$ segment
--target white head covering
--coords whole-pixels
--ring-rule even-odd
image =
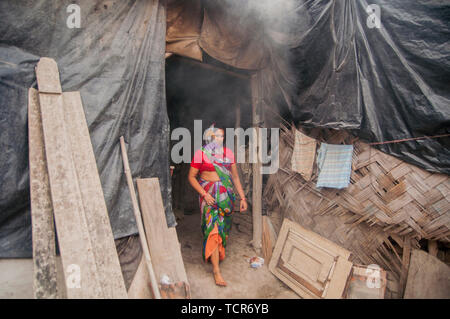
[[[218,130],[214,127],[215,125],[215,123],[214,123],[207,129],[206,129],[203,135],[203,141],[204,139],[207,143],[211,143],[213,140],[213,136],[216,130]]]

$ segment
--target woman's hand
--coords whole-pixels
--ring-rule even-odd
[[[247,201],[245,200],[241,200],[240,203],[240,211],[241,213],[246,211],[248,207]]]
[[[204,196],[204,200],[205,199],[207,204],[211,206],[211,205],[215,204],[216,201],[215,200],[209,193],[205,193],[207,194]]]

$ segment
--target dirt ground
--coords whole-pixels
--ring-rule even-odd
[[[198,299],[208,299],[212,298],[225,299],[235,298],[252,299],[299,299],[300,297],[296,294],[286,285],[279,280],[269,271],[267,262],[260,268],[251,268],[248,259],[256,255],[253,249],[249,244],[251,239],[251,235],[249,231],[241,231],[233,223],[230,233],[226,250],[226,257],[220,264],[222,275],[227,283],[227,287],[218,287],[214,282],[211,264],[203,262],[201,253],[202,237],[200,226],[200,213],[196,213],[191,215],[180,215],[182,219],[178,221],[177,232],[181,246],[182,254],[191,290],[191,297]]]

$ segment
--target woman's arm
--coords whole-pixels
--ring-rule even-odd
[[[236,164],[232,164],[231,167],[231,173],[234,185],[235,185],[236,189],[238,192],[241,199],[239,204],[241,213],[246,211],[248,207],[247,202],[245,198],[245,194],[242,187],[239,177],[237,169]]]
[[[188,174],[188,178],[189,182],[196,191],[203,197],[204,197],[208,205],[212,205],[215,203],[215,199],[208,193],[205,191],[196,178],[196,176],[198,173],[199,169],[192,167],[191,166]]]
[[[241,198],[245,198],[245,194],[242,187],[239,177],[236,164],[232,164],[231,167],[231,173],[233,182],[240,197]]]
[[[191,166],[188,174],[188,178],[189,182],[196,191],[202,196],[203,196],[207,193],[206,192],[199,183],[197,179],[196,180],[196,176],[198,173],[199,169],[192,167]]]

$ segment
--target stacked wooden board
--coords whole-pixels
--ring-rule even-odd
[[[36,298],[56,298],[58,294],[56,286],[55,247],[55,234],[53,224],[54,218],[63,268],[67,298],[128,298],[122,275],[92,147],[81,99],[79,92],[62,92],[57,64],[51,58],[41,58],[36,68],[38,90],[29,89],[29,125],[30,179],[33,240],[33,255],[35,263],[34,289]]]

